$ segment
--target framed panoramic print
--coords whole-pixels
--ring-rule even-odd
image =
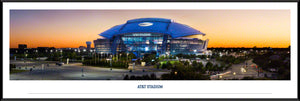
[[[41,3],[43,2],[28,3],[6,2],[3,6],[3,48],[4,53],[3,62],[3,98],[10,98],[198,98],[297,98],[297,54],[297,3],[291,2],[271,2],[263,3],[253,2],[249,3],[239,2],[222,3],[202,2],[117,2],[77,3],[55,2]]]

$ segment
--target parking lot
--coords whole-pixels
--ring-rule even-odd
[[[44,61],[26,61],[28,62],[11,60],[10,63],[12,64],[16,64],[16,68],[19,69],[24,70],[28,70],[32,69],[32,71],[10,74],[10,80],[123,80],[124,76],[127,75],[136,75],[134,76],[149,75],[155,73],[158,78],[163,74],[169,72],[164,70],[160,71],[156,71],[151,68],[143,67],[145,68],[138,68],[132,72],[131,71],[130,73],[128,69],[119,69],[113,68],[112,70],[109,68],[100,67],[84,66],[80,63],[75,63],[65,64],[61,66],[56,65],[56,62]]]
[[[245,77],[250,77],[257,78],[258,76],[257,71],[256,67],[255,69],[256,64],[252,62],[252,58],[251,60],[247,60],[246,62],[248,65],[246,69],[245,67],[245,63],[235,64],[230,67],[231,68],[217,75],[212,75],[211,78],[212,79],[241,79]],[[221,75],[221,78],[220,77]]]

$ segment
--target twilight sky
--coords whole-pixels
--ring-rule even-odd
[[[188,25],[206,34],[205,37],[209,39],[208,47],[251,47],[255,46],[260,47],[288,47],[290,44],[290,10],[10,10],[10,48],[17,48],[19,44],[27,44],[28,48],[45,47],[66,48],[68,47],[73,48],[77,48],[80,46],[86,46],[85,42],[95,40],[100,37],[98,34],[116,25],[126,23],[127,20],[131,19],[147,17],[156,17],[173,19],[176,22]]]

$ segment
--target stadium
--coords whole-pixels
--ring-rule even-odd
[[[189,54],[197,54],[195,55],[203,54],[207,49],[208,39],[202,39],[205,34],[195,29],[183,24],[178,23],[170,19],[160,18],[139,18],[135,19],[129,20],[124,24],[117,25],[99,34],[102,37],[94,41],[95,48],[97,53],[106,54],[131,53],[132,53],[139,57],[141,57],[147,54],[156,54],[157,56],[164,55]]]

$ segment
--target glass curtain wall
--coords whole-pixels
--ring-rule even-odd
[[[175,55],[176,54],[194,54],[202,51],[202,48],[204,44],[204,41],[194,38],[195,39],[173,39],[171,40],[170,49],[171,54]]]
[[[162,52],[163,36],[163,34],[153,33],[127,33],[129,34],[125,34],[121,35],[122,44],[125,46],[127,52],[131,52],[139,56],[144,54],[147,53],[156,53],[158,54]]]
[[[109,39],[96,39],[98,40],[94,40],[95,47],[96,51],[96,53],[103,53],[110,54],[111,53],[111,49],[110,46],[111,48],[111,43]]]

